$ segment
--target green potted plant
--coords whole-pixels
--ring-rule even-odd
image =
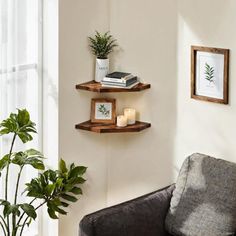
[[[96,62],[95,81],[99,82],[108,74],[109,70],[109,61],[108,56],[113,50],[117,45],[115,39],[113,39],[113,36],[109,34],[109,32],[102,34],[96,31],[96,33],[94,37],[88,37],[90,43],[89,45],[92,51],[92,52],[96,57]]]
[[[3,120],[0,124],[0,135],[12,135],[12,140],[9,149],[9,153],[5,154],[1,160],[0,158],[0,176],[5,173],[4,199],[0,199],[0,235],[9,236],[14,236],[18,235],[23,236],[24,228],[30,225],[31,221],[37,219],[37,210],[44,205],[46,205],[49,216],[54,219],[58,219],[58,213],[65,215],[68,213],[64,210],[69,206],[69,202],[77,202],[77,195],[83,194],[80,185],[84,183],[86,180],[82,177],[87,168],[83,166],[77,166],[73,163],[68,168],[65,161],[61,159],[60,161],[58,170],[49,169],[45,170],[43,154],[34,149],[30,149],[23,151],[14,152],[13,150],[16,139],[20,139],[23,143],[27,143],[33,139],[32,133],[36,133],[35,124],[30,120],[30,116],[27,110],[23,109],[14,114],[13,112],[6,120]],[[29,202],[20,202],[18,198],[19,194],[19,184],[22,173],[26,164],[39,171],[39,175],[26,184],[24,194],[30,198]],[[9,172],[13,170],[11,168],[12,164],[18,166],[18,174],[15,183],[12,183],[9,179]],[[8,191],[10,186],[15,189],[14,197],[11,201]]]

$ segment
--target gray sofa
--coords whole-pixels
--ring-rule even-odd
[[[168,235],[165,229],[165,221],[166,215],[168,211],[174,185],[162,189],[154,192],[127,202],[101,210],[91,214],[84,217],[80,223],[80,236],[143,236],[148,235],[146,236]]]
[[[80,223],[79,236],[166,236],[170,235],[181,236],[231,236],[235,235],[236,229],[236,164],[201,154],[196,153],[186,158],[181,168],[176,184],[123,203],[96,212],[88,215],[83,218]]]

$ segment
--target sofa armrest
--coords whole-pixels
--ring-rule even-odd
[[[80,236],[142,236],[146,235],[151,236],[159,236],[166,235],[164,227],[165,218],[169,207],[170,201],[174,187],[174,184],[163,189],[154,192],[129,201],[110,207],[101,210],[94,213],[88,215],[83,218],[80,223]]]

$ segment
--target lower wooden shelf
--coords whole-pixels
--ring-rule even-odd
[[[136,123],[132,125],[129,125],[125,127],[118,127],[114,124],[99,124],[91,123],[91,120],[75,125],[75,128],[78,129],[94,132],[99,133],[113,133],[132,132],[139,132],[152,126],[150,125],[152,124],[148,123],[139,121],[136,121]]]

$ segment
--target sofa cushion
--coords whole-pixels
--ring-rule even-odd
[[[178,177],[175,190],[174,190],[165,224],[168,232],[176,236],[224,236],[233,235],[236,230],[236,164],[227,161],[196,153],[188,157],[183,164]]]
[[[80,236],[169,236],[165,230],[165,220],[167,212],[169,207],[170,201],[174,187],[174,185],[170,186],[126,202],[100,210],[91,214],[85,216],[80,223]]]

